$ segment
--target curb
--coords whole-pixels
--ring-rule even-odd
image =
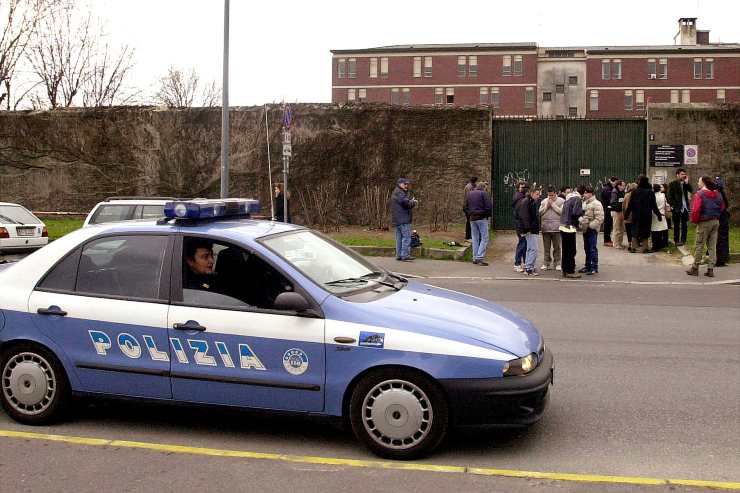
[[[605,284],[651,285],[696,286],[740,285],[740,279],[702,282],[696,281],[631,281],[588,279],[569,279],[544,277],[522,277],[500,276],[484,276],[480,277],[470,276],[427,276],[408,274],[393,271],[394,273],[407,278],[429,280],[467,280],[490,281],[544,281],[592,283]]]

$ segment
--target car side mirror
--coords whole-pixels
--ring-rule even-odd
[[[273,308],[277,310],[294,311],[299,313],[308,311],[311,307],[308,301],[304,296],[296,292],[290,291],[279,294],[275,300]]]

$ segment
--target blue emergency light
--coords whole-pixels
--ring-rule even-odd
[[[201,199],[195,200],[174,201],[167,202],[164,207],[164,214],[166,218],[173,219],[189,219],[194,220],[203,219],[224,218],[232,216],[245,216],[249,214],[258,213],[261,209],[259,201],[254,199]]]

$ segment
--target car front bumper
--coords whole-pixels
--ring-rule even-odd
[[[542,360],[536,369],[527,375],[480,379],[443,379],[439,381],[448,395],[451,416],[454,423],[460,425],[493,424],[520,425],[524,426],[534,423],[541,418],[547,405],[550,385],[553,384],[554,366],[554,359],[550,350],[546,349]]]

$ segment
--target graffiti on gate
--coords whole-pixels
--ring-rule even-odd
[[[508,188],[512,189],[516,189],[518,183],[522,181],[528,181],[529,177],[529,172],[527,168],[522,170],[510,171],[504,174],[503,181],[504,185]]]

